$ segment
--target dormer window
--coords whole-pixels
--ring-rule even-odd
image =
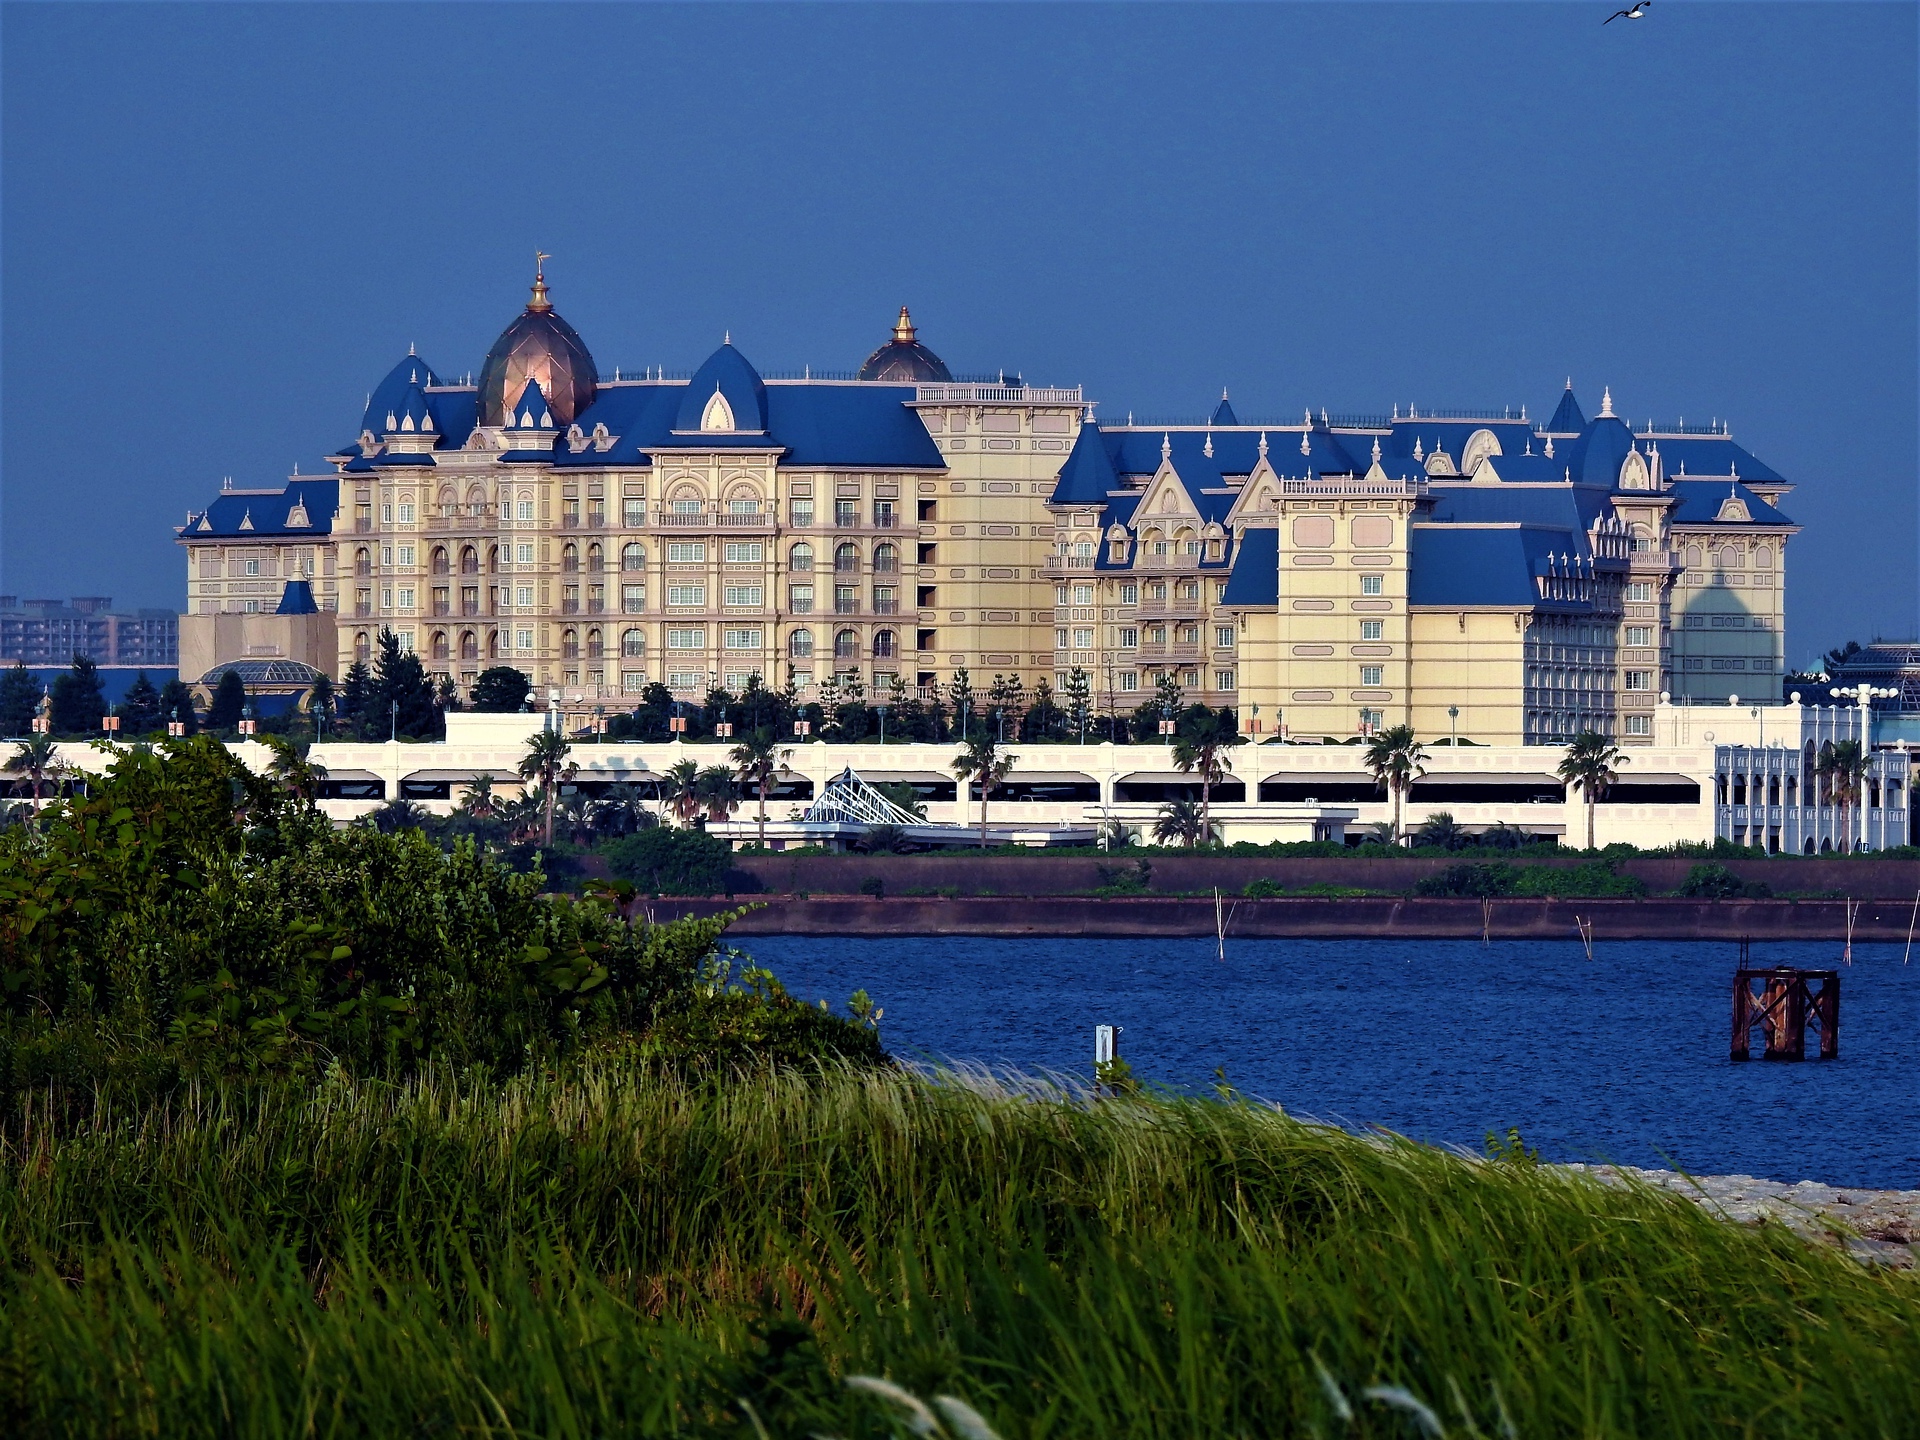
[[[703,411],[701,422],[701,431],[714,432],[730,432],[736,428],[734,416],[731,408],[723,394],[716,390]]]

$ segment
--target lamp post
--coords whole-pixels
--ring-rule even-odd
[[[397,743],[397,718],[400,706],[397,700],[390,701],[390,743]]]
[[[1457,731],[1457,721],[1459,714],[1458,706],[1450,705],[1447,712],[1450,720],[1450,746],[1456,748],[1458,744]]]
[[[887,707],[886,703],[880,703],[874,707],[878,716],[879,726],[879,742],[882,746],[886,743],[885,726]]]

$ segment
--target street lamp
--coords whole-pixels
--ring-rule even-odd
[[[1450,720],[1450,745],[1457,748],[1458,743],[1457,732],[1457,722],[1459,711],[1458,706],[1450,705],[1447,712]]]
[[[397,718],[400,707],[397,699],[390,702],[390,743],[397,743]]]
[[[882,746],[886,743],[885,730],[885,722],[888,705],[881,703],[874,706],[879,720],[879,742]]]

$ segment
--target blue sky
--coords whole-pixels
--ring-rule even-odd
[[[555,299],[602,365],[693,367],[726,332],[762,368],[856,366],[904,301],[951,366],[1084,385],[1108,416],[1198,417],[1227,385],[1242,417],[1403,406],[1552,405],[1569,373],[1590,414],[1607,384],[1624,416],[1731,420],[1737,438],[1801,485],[1785,506],[1806,529],[1790,548],[1790,660],[1849,636],[1916,629],[1916,7],[1655,3],[1644,21],[1603,26],[1601,1],[1574,5],[889,6],[0,6],[4,63],[0,301],[0,589],[28,596],[110,593],[122,604],[179,604],[185,572],[170,529],[221,484],[268,485],[352,438],[366,392],[412,343],[443,373],[471,370],[524,301],[533,250],[549,250]]]

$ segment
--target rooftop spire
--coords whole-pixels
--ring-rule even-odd
[[[1613,413],[1610,392],[1610,387],[1603,387],[1603,400],[1600,418],[1613,418]]]
[[[916,337],[916,330],[911,320],[908,307],[902,304],[893,333],[893,342],[903,344],[912,343]]]
[[[552,310],[548,289],[545,284],[543,268],[545,259],[552,258],[549,254],[536,250],[536,276],[527,310],[533,313],[544,313]]]

